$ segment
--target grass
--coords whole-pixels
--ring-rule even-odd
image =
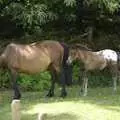
[[[120,120],[120,88],[114,95],[112,92],[112,88],[99,88],[89,89],[89,93],[87,97],[80,96],[78,93],[79,93],[79,88],[75,86],[76,87],[68,88],[68,96],[64,99],[63,99],[59,97],[60,91],[58,88],[57,91],[55,98],[48,98],[44,97],[46,93],[46,91],[44,92],[23,92],[21,101],[22,107],[22,120],[37,120],[37,114],[41,112],[46,113],[47,113],[45,120]],[[3,91],[5,92],[0,92],[0,120],[11,120],[11,108],[10,110],[11,96],[12,92],[10,91]]]

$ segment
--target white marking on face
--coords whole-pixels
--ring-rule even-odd
[[[73,63],[72,62],[72,60],[71,56],[69,56],[67,62],[69,64]]]

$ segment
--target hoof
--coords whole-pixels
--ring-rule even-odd
[[[87,93],[84,93],[83,95],[84,97],[87,96]]]
[[[112,95],[117,94],[117,90],[113,90],[112,93]]]
[[[60,96],[60,97],[65,98],[67,95],[66,91],[64,94],[63,92]]]
[[[19,94],[15,96],[14,95],[13,100],[17,99],[18,101],[21,97],[21,94]]]
[[[81,87],[80,92],[83,93],[83,89]]]
[[[79,94],[81,97],[83,94],[83,89],[81,87]]]
[[[49,93],[45,96],[48,97],[53,97],[54,95],[54,93]]]

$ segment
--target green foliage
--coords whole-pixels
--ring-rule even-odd
[[[90,0],[90,3],[88,4],[94,4],[99,8],[103,11],[101,12],[106,12],[113,13],[119,9],[120,5],[120,0]]]
[[[6,3],[10,3],[5,5],[7,6],[3,8],[5,8],[2,13],[1,11],[1,15],[3,16],[9,15],[13,21],[15,21],[17,25],[19,25],[23,27],[26,33],[27,32],[34,32],[38,31],[38,32],[48,23],[49,23],[53,22],[54,25],[54,21],[58,21],[65,23],[70,23],[68,22],[74,23],[76,20],[76,12],[77,4],[76,0],[44,0],[38,1],[40,0],[22,0],[24,1],[17,0],[9,2],[8,2],[8,0],[3,1],[0,1],[0,4],[1,6],[5,4]],[[83,14],[83,16],[86,15],[86,12],[85,11],[87,11],[87,16],[92,17],[94,16],[94,19],[97,19],[97,17],[101,17],[102,15],[107,16],[112,13],[113,14],[118,11],[118,10],[120,7],[120,0],[93,0],[87,1],[89,0],[83,0],[83,5],[84,11],[81,11],[81,6],[79,6],[79,14]],[[90,14],[89,15],[89,11],[94,10],[92,14]],[[57,23],[60,24],[59,22]],[[88,11],[87,10],[88,9],[89,9]]]
[[[76,5],[76,0],[64,0],[64,4],[68,7],[72,7]]]
[[[42,73],[34,75],[26,75],[22,74],[19,79],[18,82],[20,84],[21,88],[28,91],[28,90],[32,91],[30,90],[34,91],[46,89],[50,86],[51,79],[49,74],[47,73],[49,72],[46,72]]]
[[[11,86],[10,78],[9,80],[10,77],[7,71],[6,73],[4,70],[0,70],[0,88],[11,88],[10,84]]]
[[[33,91],[41,90],[49,88],[49,87],[51,83],[51,77],[49,73],[47,72],[43,72],[45,73],[42,73],[34,75],[30,75],[20,74],[19,79],[18,77],[17,81],[19,85],[22,90]],[[10,74],[8,72],[0,71],[0,88],[12,88],[12,84],[10,83],[12,83],[10,79]]]
[[[27,2],[25,5],[24,5],[20,3],[14,3],[10,4],[6,9],[5,8],[4,15],[8,15],[13,17],[12,18],[15,22],[16,20],[18,25],[22,25],[24,29],[25,29],[32,32],[37,29],[39,28],[40,30],[40,27],[44,24],[45,24],[50,21],[57,19],[57,16],[55,14],[48,10],[47,5],[43,4],[31,4]]]

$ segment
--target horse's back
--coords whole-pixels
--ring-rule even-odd
[[[55,59],[57,58],[54,58],[59,52],[60,47],[58,43],[59,42],[49,41],[44,41],[46,42],[35,43],[26,45],[16,44],[12,43],[7,46],[4,52],[4,53],[6,57],[6,61],[8,65],[8,66],[13,67],[21,71],[30,73],[34,73],[46,70],[51,63],[53,59]],[[59,59],[59,54],[58,57]],[[56,53],[57,51],[58,53]]]
[[[41,45],[45,47],[49,52],[50,58],[51,56],[51,61],[53,62],[57,62],[56,65],[58,62],[58,60],[61,64],[63,57],[64,49],[62,45],[61,46],[60,42],[56,41],[54,41],[50,40],[52,41],[48,40],[46,41],[41,42]]]
[[[113,50],[109,49],[104,49],[106,50],[102,50],[97,53],[99,53],[107,60],[113,62],[117,62],[118,56],[117,57],[117,52]]]

